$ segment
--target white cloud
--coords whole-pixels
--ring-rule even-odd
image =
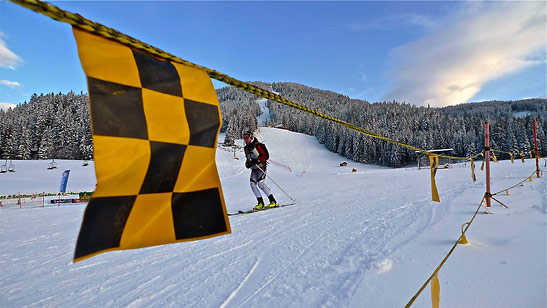
[[[454,14],[447,23],[438,30],[419,40],[397,48],[392,53],[392,68],[389,74],[392,84],[391,91],[382,99],[404,101],[419,105],[443,106],[467,102],[481,90],[482,85],[489,81],[539,64],[546,65],[545,57],[547,45],[546,38],[547,15],[545,2],[525,2],[487,3],[467,2],[462,9]]]
[[[432,29],[436,27],[437,26],[437,22],[436,22],[432,19],[426,16],[422,15],[415,14],[411,14],[407,16],[407,23],[413,25],[419,26],[428,29]]]
[[[0,33],[0,67],[4,67],[12,69],[14,69],[17,64],[23,61],[22,60],[18,55],[17,55],[13,52],[7,48],[6,44],[2,38],[4,35],[1,31]]]
[[[347,24],[346,28],[352,31],[357,31],[362,32],[380,30],[395,30],[408,27],[409,26],[415,26],[423,28],[427,30],[433,29],[437,26],[437,22],[436,22],[428,16],[415,14],[393,14],[374,19],[368,20],[363,22]]]
[[[16,104],[6,103],[0,102],[0,110],[7,110],[7,109],[16,107]]]
[[[14,81],[3,80],[0,80],[0,85],[4,85],[12,88],[21,86],[22,85],[18,82]]]

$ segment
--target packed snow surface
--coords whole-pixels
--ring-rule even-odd
[[[349,162],[347,167],[338,167],[344,158],[328,151],[312,137],[279,129],[261,128],[257,138],[267,144],[272,161],[267,172],[297,203],[292,206],[250,214],[229,217],[233,234],[200,241],[180,243],[135,250],[109,252],[74,264],[72,257],[85,206],[81,204],[42,206],[42,200],[23,200],[21,210],[14,199],[4,201],[0,214],[0,307],[365,307],[403,307],[433,272],[461,233],[461,225],[471,219],[484,193],[484,173],[477,168],[477,182],[472,182],[469,166],[457,165],[438,171],[436,177],[441,203],[431,202],[429,171],[414,168],[390,169]],[[493,202],[490,215],[481,210],[467,233],[468,245],[459,245],[439,273],[442,307],[546,307],[546,232],[547,192],[545,178],[534,180],[496,197],[510,208],[505,208]],[[71,169],[68,187],[70,191],[93,190],[95,183],[92,163],[84,168],[81,161],[59,161],[58,170],[47,170],[47,161],[14,161],[16,172],[0,174],[0,194],[56,192],[64,169]],[[249,187],[249,172],[244,166],[242,153],[238,152],[218,150],[216,159],[229,213],[250,209],[256,201]],[[532,159],[525,163],[505,161],[491,164],[493,192],[512,186],[529,176],[536,167]],[[412,307],[431,307],[430,290],[428,286]],[[267,182],[281,204],[291,200],[269,178]]]

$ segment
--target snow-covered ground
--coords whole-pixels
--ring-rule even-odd
[[[270,163],[269,175],[298,201],[296,205],[257,213],[230,217],[232,234],[200,241],[174,244],[135,250],[110,252],[73,264],[72,257],[85,205],[69,205],[20,208],[6,205],[0,211],[0,307],[401,307],[405,305],[442,260],[461,232],[461,225],[471,218],[484,192],[484,173],[477,168],[477,182],[471,182],[470,169],[459,165],[438,171],[436,176],[441,203],[430,202],[429,171],[412,168],[391,169],[348,162],[348,167],[337,166],[345,159],[324,149],[315,138],[283,130],[261,128],[257,138],[266,143],[272,159],[292,169]],[[534,180],[512,190],[509,196],[498,196],[509,208],[504,208],[493,202],[492,215],[480,212],[467,233],[468,245],[459,245],[439,273],[442,307],[546,307],[547,246],[547,190],[545,178]],[[70,168],[69,191],[90,190],[95,186],[92,164],[84,168],[79,161],[59,161],[58,171],[49,171],[45,161],[15,161],[16,173],[0,174],[0,194],[58,191],[62,170]],[[249,171],[243,167],[243,154],[219,150],[216,158],[229,212],[250,209],[256,201],[249,187]],[[513,185],[532,173],[536,166],[531,159],[525,163],[505,161],[492,164],[492,190],[497,191]],[[429,286],[412,307],[431,307]],[[268,183],[281,204],[290,201],[269,179]]]
[[[59,192],[62,175],[65,170],[70,170],[68,184],[66,190],[78,192],[81,191],[90,191],[94,190],[96,180],[94,172],[94,162],[89,160],[89,166],[83,166],[83,161],[65,160],[55,160],[58,168],[50,170],[47,169],[51,161],[49,160],[21,161],[15,160],[13,161],[15,172],[0,174],[0,195],[36,193],[50,192],[52,193]]]

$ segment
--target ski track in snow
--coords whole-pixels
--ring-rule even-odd
[[[252,268],[244,279],[239,285],[230,295],[226,301],[219,307],[224,308],[225,308],[228,303],[233,299],[238,292],[246,283],[249,279],[249,278],[253,273],[256,269],[261,259],[259,258],[253,266]]]
[[[280,274],[284,272],[290,267],[297,261],[321,238],[327,233],[330,229],[321,234],[313,241],[309,244],[295,257],[284,267],[277,273],[275,274],[269,279],[259,288],[247,297],[238,307],[242,307],[244,305],[257,294],[266,287],[270,285],[270,283],[280,276]]]
[[[0,208],[0,288],[5,291],[0,296],[0,306],[14,307],[289,307],[402,307],[431,273],[461,233],[461,224],[470,219],[484,192],[484,173],[477,171],[477,182],[471,182],[469,168],[440,169],[436,176],[441,202],[430,202],[429,170],[381,168],[349,162],[347,167],[337,167],[346,159],[325,150],[314,138],[282,130],[262,128],[257,138],[266,142],[272,158],[291,167],[293,171],[271,164],[268,173],[298,202],[294,206],[230,218],[232,234],[200,241],[105,253],[75,264],[71,264],[74,246],[84,211],[84,205],[47,206],[43,208]],[[512,277],[484,259],[495,251],[498,256],[508,251],[502,247],[540,247],[517,253],[545,264],[545,234],[512,241],[509,232],[498,238],[483,230],[493,230],[498,234],[509,219],[529,215],[533,221],[524,232],[536,234],[544,228],[547,209],[545,179],[535,180],[512,191],[510,197],[498,196],[511,207],[503,211],[493,202],[494,215],[479,214],[468,232],[472,245],[459,247],[440,273],[442,307],[484,306],[509,307],[525,302],[527,307],[545,306],[545,278],[541,271],[546,265],[535,264],[533,269],[517,267],[514,271],[524,271],[534,283],[529,283],[526,289],[500,296],[499,291],[513,284],[507,281]],[[229,212],[249,209],[256,202],[248,184],[248,170],[229,152],[217,151],[217,163]],[[492,192],[513,185],[531,172],[532,163],[521,164],[493,163]],[[486,284],[501,300],[488,296],[483,300],[478,289]],[[283,202],[289,199],[267,179],[278,201]],[[421,307],[430,305],[427,288],[415,305]],[[498,262],[508,268],[516,257],[509,254]],[[24,187],[24,177],[7,185]],[[467,280],[471,275],[482,282],[478,285]],[[81,181],[80,187],[95,186]],[[29,168],[24,174],[36,177]],[[458,293],[470,294],[460,299]]]

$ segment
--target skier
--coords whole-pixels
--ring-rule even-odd
[[[269,155],[265,145],[257,140],[253,135],[251,131],[247,131],[242,134],[246,145],[244,148],[246,158],[245,167],[251,169],[250,182],[251,188],[257,199],[258,204],[253,208],[257,210],[261,209],[275,207],[279,206],[269,188],[265,185],[266,171],[266,166]],[[262,196],[257,186],[267,195],[270,202],[266,207],[265,205]]]

